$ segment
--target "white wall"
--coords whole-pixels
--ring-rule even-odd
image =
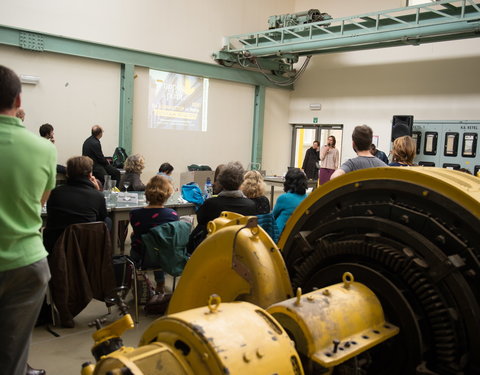
[[[49,123],[55,127],[55,136],[59,163],[64,164],[69,157],[81,155],[83,142],[91,133],[91,127],[96,124],[104,126],[105,134],[101,141],[105,155],[112,155],[115,148],[118,144],[120,70],[117,64],[103,62],[55,54],[26,51],[14,47],[0,46],[1,64],[14,69],[17,74],[22,74],[38,76],[40,80],[37,85],[22,85],[22,106],[26,113],[25,126],[37,135],[40,124]]]
[[[74,2],[22,0],[9,3],[0,2],[0,24],[46,33],[212,63],[211,53],[220,50],[224,36],[266,29],[268,16],[275,14],[289,13],[293,10],[294,0],[235,1],[207,0],[199,2],[184,0],[170,1],[140,0],[136,1],[112,0]],[[102,143],[105,154],[111,154],[118,143],[118,116],[120,71],[118,66],[85,59],[41,53],[26,52],[19,49],[0,46],[1,62],[20,73],[41,75],[41,83],[36,88],[24,88],[27,125],[36,131],[41,123],[49,120],[55,127],[60,160],[81,152],[81,145],[93,123],[100,123],[106,130]],[[146,97],[148,90],[144,82],[146,69],[136,68],[138,76],[135,82],[133,134],[133,152],[142,152],[147,159],[146,176],[152,174],[162,161],[170,161],[179,173],[192,163],[214,165],[231,160],[240,160],[246,167],[251,158],[254,90],[252,86],[216,81],[211,81],[209,103],[208,132],[204,134],[146,129]],[[274,108],[276,99],[284,94],[276,94],[267,113],[272,113],[275,124],[287,122],[288,102],[283,99],[281,111]],[[281,146],[290,148],[289,140]],[[67,80],[71,84],[65,89],[64,85]],[[37,92],[41,92],[42,100],[38,99]],[[282,171],[286,164],[282,162]]]
[[[375,134],[380,136],[379,149],[388,153],[390,146],[391,120],[393,115],[414,115],[416,120],[480,120],[480,78],[478,74],[480,63],[480,43],[478,39],[471,39],[416,46],[408,46],[357,52],[339,53],[314,56],[304,75],[295,87],[290,104],[289,120],[293,123],[311,123],[313,117],[319,117],[319,123],[334,123],[345,124],[342,160],[354,156],[351,146],[351,133],[354,126],[365,123],[373,128]],[[322,10],[336,16],[355,15],[344,7],[344,2],[324,1]],[[371,2],[356,2],[356,13],[372,11]],[[311,112],[308,107],[309,103],[322,103],[321,112]],[[383,9],[401,6],[394,1],[384,3]],[[359,9],[360,5],[365,5],[365,11]],[[297,8],[299,3],[309,3],[306,1],[297,1]]]
[[[266,95],[264,124],[263,155],[262,169],[266,170],[267,175],[282,175],[286,172],[286,168],[290,165],[290,152],[292,141],[292,128],[288,121],[289,117],[289,103],[292,92],[286,90],[271,88],[266,89]]]
[[[267,20],[270,15],[288,13],[293,10],[294,0],[264,0],[260,1],[242,0],[233,1],[215,0],[192,1],[188,0],[163,1],[157,0],[86,0],[77,2],[54,0],[17,0],[9,2],[4,0],[0,4],[0,24],[6,25],[96,42],[190,59],[212,62],[211,54],[222,47],[222,38],[225,36],[267,29]]]
[[[138,76],[135,80],[135,96],[133,132],[133,152],[142,154],[146,160],[146,167],[142,179],[145,183],[158,171],[158,167],[164,162],[170,162],[174,167],[174,180],[178,184],[180,180],[180,173],[187,171],[187,165],[194,164],[209,165],[214,170],[217,165],[231,161],[240,161],[246,168],[251,159],[253,106],[254,100],[254,87],[249,85],[232,83],[216,80],[210,80],[209,85],[208,120],[208,127],[206,132],[155,129],[148,128],[148,68],[137,68],[135,72]]]

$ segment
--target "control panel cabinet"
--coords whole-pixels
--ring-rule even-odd
[[[480,134],[480,121],[415,121],[413,125],[412,137],[416,141],[417,147],[416,146],[417,155],[414,162],[419,165],[440,167],[452,169],[467,169],[470,173],[475,174],[480,170],[480,156],[478,148],[478,134]]]

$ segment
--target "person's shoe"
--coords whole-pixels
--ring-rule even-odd
[[[34,369],[27,364],[27,370],[26,375],[46,375],[46,371],[42,369]]]

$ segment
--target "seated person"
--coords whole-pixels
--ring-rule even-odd
[[[56,241],[63,232],[65,228],[72,224],[100,221],[106,221],[107,225],[111,226],[111,222],[107,215],[107,210],[104,195],[100,191],[97,181],[92,174],[93,162],[90,158],[82,156],[70,158],[67,162],[67,184],[56,187],[51,193],[47,203],[47,219],[46,226],[43,232],[44,245],[49,253],[53,250]]]
[[[248,198],[255,202],[257,214],[266,214],[270,212],[270,206],[269,199],[265,195],[266,185],[260,172],[256,171],[247,171],[244,176],[244,180],[241,189],[247,198]]]
[[[221,170],[218,176],[218,181],[223,189],[217,196],[207,199],[199,208],[197,212],[197,219],[198,225],[191,234],[187,249],[190,254],[204,240],[207,234],[207,226],[208,222],[215,219],[224,211],[229,211],[244,215],[256,215],[257,211],[255,203],[250,199],[246,198],[240,188],[243,182],[244,169],[239,162],[230,162]]]
[[[103,184],[105,184],[105,175],[110,175],[112,180],[116,181],[117,187],[119,186],[120,180],[120,171],[109,164],[103,153],[101,144],[100,140],[103,135],[103,128],[98,125],[94,125],[91,130],[91,136],[86,139],[83,144],[82,149],[82,155],[90,157],[93,161],[93,173],[96,178]]]
[[[129,156],[126,160],[124,165],[125,173],[121,176],[120,189],[123,191],[145,191],[145,185],[141,182],[140,176],[145,166],[145,161],[142,155],[138,154],[134,154]],[[125,188],[125,183],[128,183],[128,189]]]
[[[130,221],[133,231],[131,237],[131,250],[130,255],[133,261],[139,265],[141,265],[143,257],[142,240],[142,235],[148,233],[151,228],[165,223],[179,220],[178,216],[176,211],[172,209],[163,207],[165,203],[173,193],[173,188],[169,180],[164,176],[156,175],[150,179],[146,186],[145,191],[146,200],[148,204],[146,207],[133,210],[130,213]],[[165,275],[163,271],[154,271],[155,276],[157,299],[163,299],[165,292]]]
[[[172,177],[171,176],[174,169],[174,167],[169,163],[168,162],[161,164],[161,165],[157,174],[158,175],[167,177],[170,181],[172,181]]]
[[[49,140],[53,143],[55,143],[54,134],[54,129],[52,125],[47,123],[40,126],[39,131],[40,136]],[[57,170],[56,168],[57,173],[64,174],[66,174],[66,170],[65,166],[57,164]]]
[[[213,195],[215,196],[217,195],[221,192],[222,188],[219,182],[218,181],[218,176],[220,172],[225,166],[225,164],[219,164],[216,168],[214,173],[213,190]]]
[[[286,223],[299,204],[306,198],[307,182],[307,178],[304,172],[298,168],[293,168],[288,171],[285,177],[284,188],[285,193],[278,197],[272,212],[276,222],[279,233],[282,233]]]

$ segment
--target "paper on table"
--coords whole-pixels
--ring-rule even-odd
[[[121,203],[127,204],[125,203],[132,204],[138,204],[138,195],[137,193],[133,193],[121,192],[117,194],[117,204],[123,204]]]

